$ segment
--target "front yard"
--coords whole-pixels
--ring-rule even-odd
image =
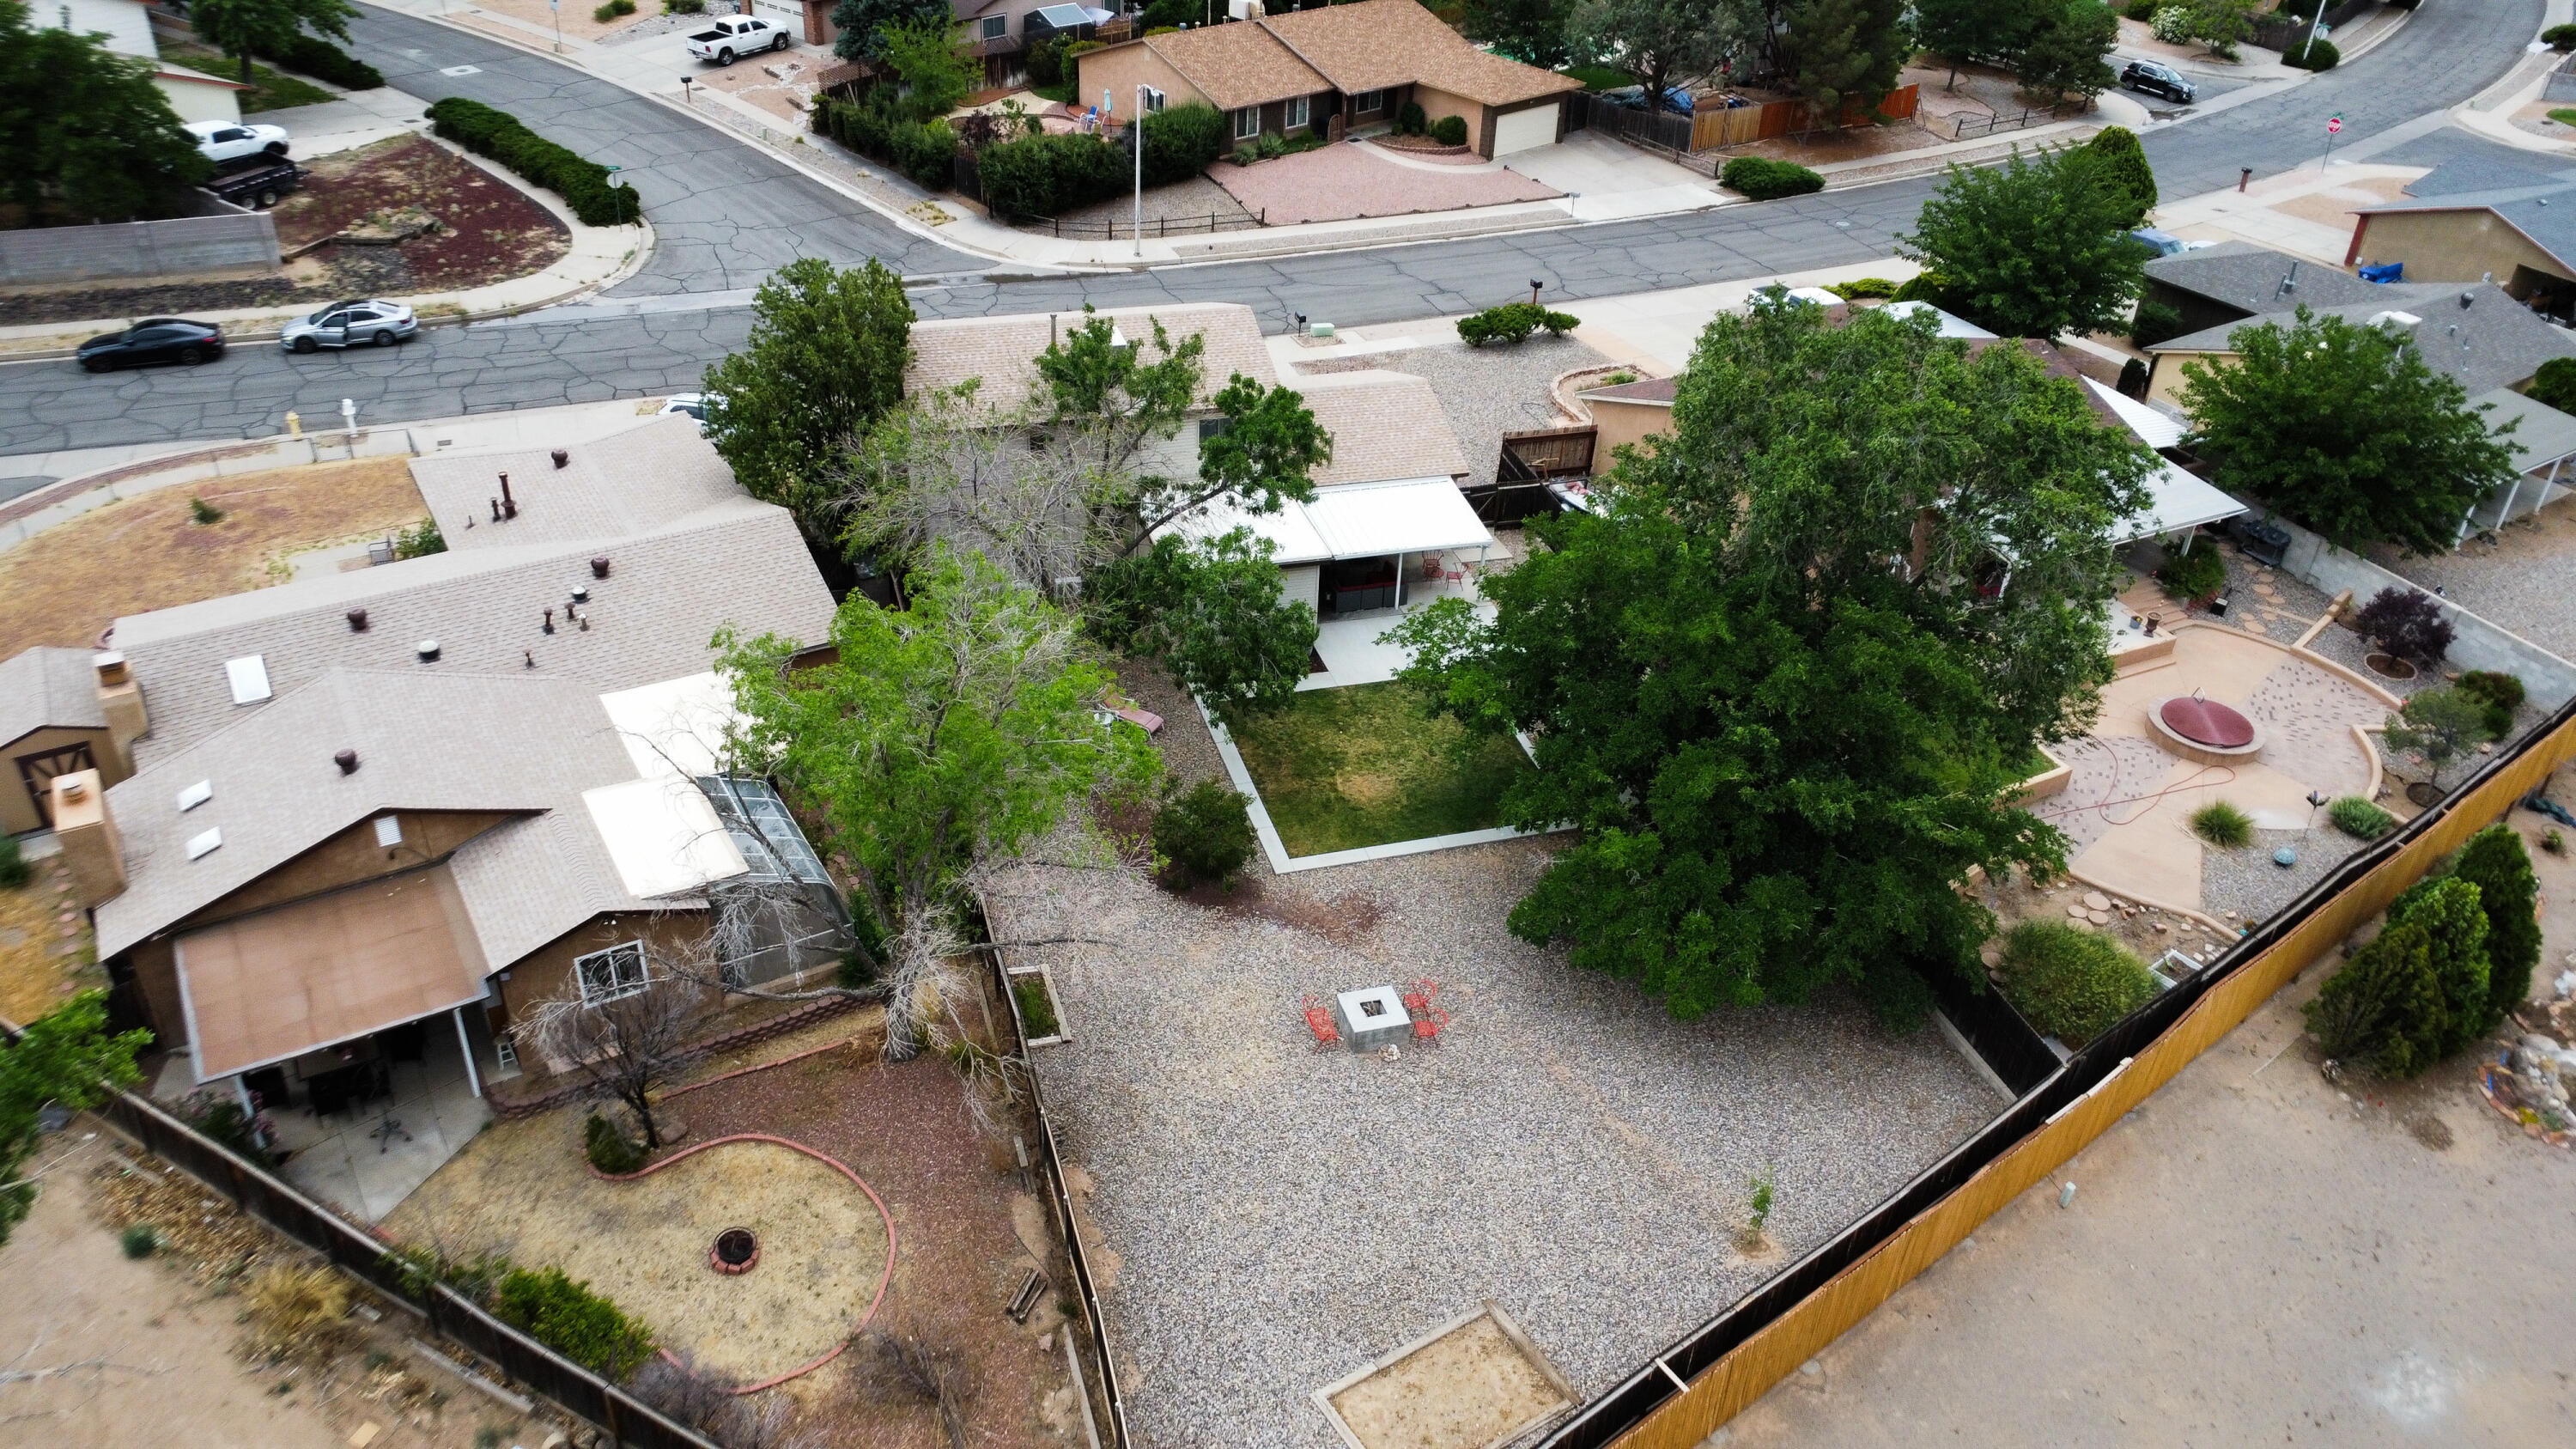
[[[1533,768],[1526,754],[1511,740],[1472,735],[1454,720],[1428,715],[1424,691],[1402,680],[1300,693],[1276,712],[1246,720],[1230,731],[1290,856],[1307,856],[1497,827],[1501,797],[1515,776]]]

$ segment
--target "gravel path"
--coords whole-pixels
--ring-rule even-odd
[[[1854,1217],[1993,1114],[1995,1100],[1933,1031],[1891,1039],[1846,1000],[1678,1023],[1623,983],[1567,969],[1562,954],[1513,940],[1501,922],[1544,865],[1545,843],[1520,841],[1278,878],[1257,871],[1218,908],[1167,895],[1130,873],[1031,863],[1004,874],[989,903],[1003,939],[1082,935],[1114,944],[1037,947],[1020,960],[1050,964],[1076,1041],[1037,1058],[1067,1156],[1096,1184],[1089,1208],[1111,1284],[1105,1296],[1140,1445],[1330,1446],[1337,1442],[1307,1394],[1488,1296],[1502,1304],[1586,1394],[1596,1393]],[[1315,1049],[1296,1008],[1301,995],[1424,977],[1436,977],[1453,1020],[1447,1044],[1385,1060]],[[1771,1229],[1784,1252],[1749,1261],[1733,1249],[1750,1178],[1767,1167],[1778,1174]],[[1205,732],[1194,711],[1173,710],[1163,737],[1179,773],[1194,773]]]
[[[2323,823],[2310,830],[2255,830],[2252,843],[2240,849],[2209,849],[2204,852],[2202,866],[2202,909],[2208,914],[2225,918],[2231,913],[2249,923],[2264,920],[2281,910],[2364,844]],[[2286,846],[2297,851],[2296,865],[2284,868],[2273,861],[2274,852]]]

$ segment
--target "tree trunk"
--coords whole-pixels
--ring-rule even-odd
[[[240,56],[240,82],[246,86],[253,84],[253,64],[251,54],[246,46]]]
[[[648,1153],[657,1149],[662,1145],[658,1131],[658,1127],[651,1110],[648,1093],[641,1089],[626,1097],[627,1103],[634,1111],[642,1130],[644,1139],[643,1146]]]

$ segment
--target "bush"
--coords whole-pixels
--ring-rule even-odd
[[[2421,1071],[2436,1059],[2443,1023],[2441,993],[2432,971],[2429,939],[2421,926],[2392,926],[2357,952],[2304,1009],[2308,1028],[2328,1059],[2369,1064],[2384,1075],[2401,1078]]]
[[[583,1130],[585,1155],[591,1166],[605,1174],[619,1177],[632,1174],[644,1165],[645,1152],[604,1115],[595,1110],[586,1117]]]
[[[2127,330],[2131,341],[2141,349],[2151,347],[2182,334],[2186,324],[2178,309],[2161,301],[2143,300],[2135,309]]]
[[[384,78],[374,67],[325,40],[299,33],[281,47],[259,47],[255,53],[288,69],[349,91],[371,90],[384,86]]]
[[[2462,674],[2455,683],[2455,690],[2483,706],[2486,730],[2492,738],[2500,741],[2512,733],[2514,713],[2526,699],[2525,687],[2516,675],[2487,671],[2469,671]]]
[[[2224,560],[2215,547],[2204,544],[2187,552],[2170,554],[2153,575],[2169,595],[2180,600],[2201,601],[2215,596],[2226,584],[2226,569]]]
[[[1417,102],[1407,101],[1399,111],[1396,128],[1399,133],[1410,136],[1424,135],[1426,127],[1425,111]]]
[[[1451,115],[1440,118],[1430,125],[1428,135],[1442,145],[1457,146],[1467,144],[1467,126],[1462,116]]]
[[[2539,364],[2527,393],[2536,401],[2563,412],[2576,413],[2576,357],[2558,357]]]
[[[1824,179],[1820,174],[1796,163],[1756,157],[1736,157],[1727,162],[1720,175],[1720,185],[1756,200],[1767,200],[1816,192],[1824,187]]]
[[[952,184],[957,144],[955,134],[945,119],[920,123],[899,122],[891,128],[890,140],[893,164],[916,184],[932,190],[945,190]]]
[[[224,511],[211,504],[199,497],[193,495],[187,500],[192,521],[200,525],[211,525],[218,522],[225,516]]]
[[[2238,848],[2250,843],[2252,836],[2252,819],[2229,802],[2215,801],[2192,813],[2188,820],[2191,830],[2207,843],[2223,848]]]
[[[2442,659],[2455,634],[2441,605],[2421,590],[2391,585],[2374,596],[2355,618],[2356,631],[2399,657],[2428,666]]]
[[[1150,829],[1154,850],[1187,878],[1231,885],[1249,858],[1256,840],[1244,797],[1213,780],[1204,780],[1166,800],[1156,811]]]
[[[704,13],[706,0],[663,0],[663,13],[667,15],[685,14],[692,15]]]
[[[2495,824],[2472,836],[2451,869],[2455,877],[2476,886],[2487,923],[2488,993],[2479,1031],[2501,1021],[2529,998],[2532,975],[2540,960],[2543,941],[2537,916],[2538,882],[2520,834],[2509,825]]]
[[[2333,801],[2328,808],[2328,818],[2336,828],[2353,837],[2365,841],[2374,840],[2387,833],[2396,824],[2394,816],[2363,797],[2355,795],[2341,797]]]
[[[560,193],[583,224],[598,226],[632,224],[641,220],[640,198],[632,187],[611,183],[609,170],[535,134],[510,114],[462,97],[449,97],[427,108],[436,134],[496,160],[531,181]]]
[[[423,557],[445,552],[447,547],[441,531],[434,518],[429,518],[398,534],[394,540],[394,557],[399,560]]]
[[[2491,983],[2486,941],[2489,928],[2477,884],[2454,876],[2422,880],[2398,897],[2386,915],[2391,927],[2417,926],[2426,934],[2429,965],[2442,997],[2442,1024],[2436,1040],[2437,1055],[2449,1055],[2473,1043],[2489,1024],[2486,1013]]]
[[[138,1260],[150,1257],[161,1245],[161,1236],[157,1228],[144,1224],[135,1224],[124,1229],[120,1236],[120,1247],[125,1257]]]
[[[605,24],[617,18],[634,14],[637,8],[634,0],[608,0],[593,11],[594,22]]]
[[[2190,7],[2179,5],[2165,5],[2155,10],[2149,22],[2153,35],[2158,41],[2169,44],[2184,44],[2192,38],[2193,15]]]
[[[1898,289],[1898,283],[1882,278],[1862,278],[1847,283],[1827,284],[1826,289],[1847,300],[1893,298]]]
[[[1096,136],[1075,133],[1032,136],[996,144],[979,154],[980,179],[986,205],[997,215],[1009,218],[1047,217],[1118,194],[1130,183],[1127,151]]]
[[[2038,919],[2018,923],[2006,937],[2000,964],[2006,998],[2038,1030],[2076,1048],[2093,1039],[2153,997],[2158,987],[2146,967],[2112,938],[2059,921]]]
[[[2576,24],[2560,24],[2543,29],[2539,38],[2553,49],[2562,53],[2576,50]]]
[[[493,1307],[503,1319],[533,1335],[539,1341],[612,1381],[624,1380],[652,1350],[650,1331],[626,1317],[611,1301],[590,1291],[586,1282],[571,1281],[558,1267],[537,1271],[514,1270],[501,1280]]]
[[[2318,73],[2332,69],[2339,63],[2340,54],[2333,42],[2317,37],[2312,43],[2305,40],[2291,44],[2282,53],[2282,63],[2288,66]]]
[[[1144,181],[1149,187],[1170,184],[1200,175],[1224,153],[1231,136],[1226,115],[1212,106],[1197,103],[1171,107],[1146,117],[1142,125]]]
[[[24,857],[20,844],[14,836],[0,834],[0,889],[19,889],[25,887],[32,877],[33,869]]]
[[[2566,839],[2563,833],[2554,826],[2544,830],[2541,840],[2543,850],[2553,855],[2563,855],[2567,853]]]
[[[2127,19],[2143,23],[2150,23],[2167,0],[2128,0],[2123,13]]]
[[[2150,211],[2158,204],[2159,194],[2154,175],[2135,133],[2117,125],[2101,129],[2081,150],[2094,161],[2101,179],[2127,197],[2132,206],[2122,224],[2133,228],[2144,224]]]
[[[1489,309],[1462,319],[1456,324],[1460,337],[1471,346],[1478,346],[1496,339],[1518,344],[1543,327],[1552,335],[1559,336],[1579,325],[1580,319],[1570,314],[1551,311],[1533,303],[1522,302]]]

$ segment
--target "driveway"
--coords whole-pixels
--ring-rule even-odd
[[[1221,161],[1206,174],[1247,210],[1263,217],[1266,225],[1395,216],[1549,199],[1563,193],[1517,172],[1486,164],[1466,165],[1398,157],[1375,145],[1344,143],[1246,166]]]

